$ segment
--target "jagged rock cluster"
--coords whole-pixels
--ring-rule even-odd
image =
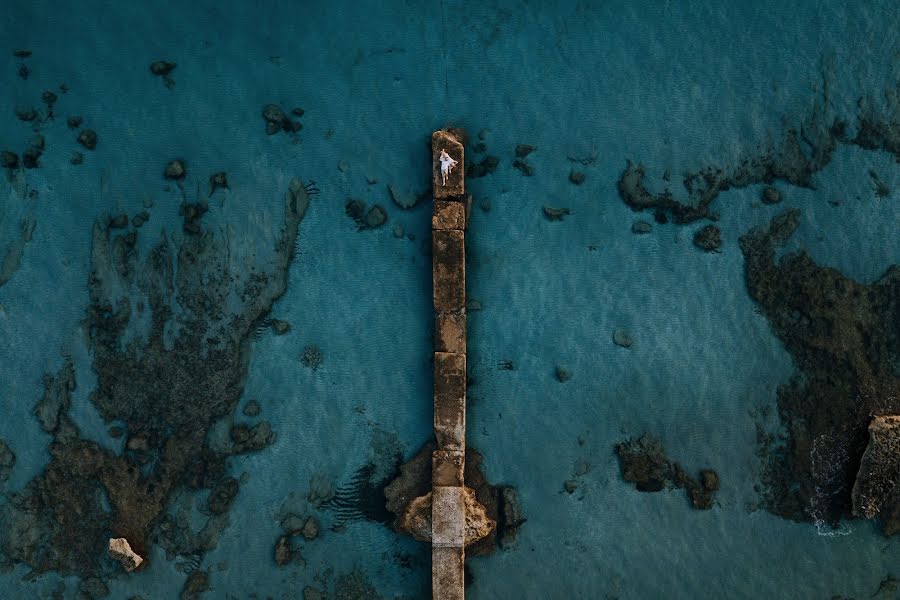
[[[744,258],[746,282],[750,294],[793,359],[798,373],[778,389],[778,412],[786,433],[785,438],[763,438],[766,467],[763,477],[766,507],[776,514],[796,520],[812,520],[835,523],[843,516],[851,516],[851,493],[869,437],[871,416],[900,414],[900,267],[893,264],[879,280],[869,285],[854,281],[833,268],[818,266],[803,250],[775,260],[776,252],[798,226],[800,214],[796,209],[777,214],[768,226],[754,229],[739,239]]]
[[[519,527],[526,521],[515,489],[507,486],[496,486],[489,483],[481,470],[482,456],[472,448],[467,448],[465,456],[465,467],[464,478],[467,488],[471,489],[476,502],[484,507],[484,519],[475,519],[466,524],[474,540],[478,534],[486,534],[466,548],[466,556],[472,556],[491,554],[499,547],[506,548],[514,544]],[[432,454],[436,447],[432,440],[426,444],[408,461],[400,466],[398,474],[384,489],[387,510],[395,517],[394,526],[397,530],[423,540],[427,539],[428,523],[430,516],[424,517],[420,507],[410,506],[416,500],[427,496],[431,490],[432,474]],[[496,523],[496,527],[490,528],[489,522]]]
[[[90,340],[97,383],[89,398],[105,422],[116,422],[127,440],[120,454],[82,437],[67,412],[75,380],[71,363],[45,382],[46,392],[34,411],[41,427],[52,436],[49,464],[0,510],[0,552],[11,560],[27,564],[37,573],[52,570],[85,578],[100,575],[110,536],[127,539],[135,553],[146,557],[151,539],[180,554],[184,549],[181,537],[189,534],[192,553],[206,550],[239,488],[239,482],[226,475],[226,460],[234,454],[259,450],[275,438],[268,422],[251,427],[237,423],[231,430],[231,446],[214,449],[206,438],[215,421],[231,416],[241,396],[248,367],[250,340],[276,299],[285,292],[287,270],[294,251],[298,227],[310,199],[303,185],[295,178],[284,198],[284,226],[274,239],[273,255],[269,267],[248,272],[229,263],[229,241],[209,232],[202,236],[187,236],[176,246],[164,234],[141,263],[135,250],[137,231],[117,233],[104,218],[94,224],[91,249],[90,304],[84,325]],[[211,532],[194,539],[188,523],[174,521],[167,512],[174,492],[182,490],[210,490],[207,507]],[[195,571],[183,597],[194,597],[206,585]],[[138,323],[148,323],[142,333]]]
[[[620,461],[623,477],[627,481],[635,484],[637,490],[643,492],[656,492],[671,488],[682,488],[686,490],[693,506],[699,509],[711,509],[714,503],[714,494],[719,488],[718,474],[710,469],[701,469],[699,480],[692,478],[679,463],[672,461],[668,458],[660,441],[648,432],[639,438],[629,439],[616,445],[615,449]]]

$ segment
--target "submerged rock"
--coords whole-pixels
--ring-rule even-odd
[[[82,125],[83,121],[83,117],[75,115],[77,116],[72,116],[68,117],[67,122],[67,126],[71,129],[76,129]]]
[[[136,554],[132,549],[128,542],[125,538],[110,538],[108,546],[109,555],[114,559],[120,562],[125,571],[130,572],[139,567],[143,562],[143,558]]]
[[[379,205],[374,205],[366,214],[364,222],[366,228],[372,229],[382,226],[387,220],[387,214],[384,208]]]
[[[512,166],[521,172],[524,176],[533,176],[535,172],[535,168],[530,164],[521,159],[517,159],[513,161]]]
[[[89,150],[93,150],[96,148],[98,137],[95,131],[91,129],[83,129],[79,135],[77,141],[85,148]]]
[[[159,76],[167,76],[177,67],[177,63],[164,60],[159,60],[152,63],[149,68],[152,74]]]
[[[652,225],[644,221],[637,221],[632,224],[631,230],[633,234],[647,234],[651,233],[652,229]]]
[[[266,133],[271,136],[282,130],[288,132],[296,132],[302,130],[302,124],[289,118],[281,107],[276,104],[266,104],[262,110],[262,116],[266,123]]]
[[[37,117],[37,112],[32,106],[26,105],[17,105],[15,109],[16,117],[20,120],[27,122],[34,121]]]
[[[546,218],[551,221],[562,221],[566,215],[572,214],[569,208],[558,208],[550,207],[545,205],[543,208],[543,212]]]
[[[258,416],[261,412],[261,408],[259,403],[255,400],[250,400],[244,407],[242,411],[245,416],[253,417]]]
[[[425,196],[422,194],[417,194],[410,190],[403,191],[393,184],[388,184],[389,193],[394,203],[402,209],[407,210],[414,208],[418,203],[420,199]]]
[[[209,181],[209,197],[216,191],[220,189],[229,189],[229,186],[226,172],[217,172],[210,176]]]
[[[300,358],[302,364],[306,367],[315,371],[320,367],[323,361],[323,355],[319,347],[313,343],[305,347]]]
[[[491,155],[487,155],[479,163],[467,163],[465,169],[465,177],[470,178],[479,178],[494,173],[498,167],[500,161],[499,157]]]
[[[208,572],[200,570],[196,570],[189,575],[184,585],[180,596],[180,600],[200,600],[203,594],[210,589],[209,578]]]
[[[535,146],[527,144],[518,144],[515,149],[515,156],[518,158],[524,158],[526,157],[537,149]]]
[[[169,162],[166,166],[164,172],[164,177],[167,179],[178,180],[183,179],[186,175],[186,167],[184,161],[180,159],[176,159]]]
[[[113,228],[126,228],[129,222],[127,214],[123,213],[110,218],[108,223],[108,227]]]
[[[564,383],[568,381],[572,376],[571,372],[567,369],[560,366],[556,366],[555,370],[555,374],[556,378],[560,383]]]
[[[150,213],[146,210],[142,210],[133,217],[131,221],[133,226],[136,228],[140,228],[150,217]]]
[[[272,319],[271,324],[272,328],[276,335],[284,335],[290,331],[291,327],[289,322],[282,320],[276,319]]]
[[[262,421],[252,427],[242,424],[235,425],[230,431],[230,437],[233,443],[232,452],[236,454],[258,451],[275,442],[276,434],[272,431],[271,424],[267,421]]]
[[[570,182],[576,185],[581,185],[585,181],[586,177],[585,173],[579,171],[571,170],[569,176]]]
[[[780,191],[776,188],[772,187],[765,187],[762,192],[761,198],[763,203],[769,205],[780,203],[782,200],[782,195]]]
[[[274,560],[278,566],[284,566],[292,561],[293,553],[290,543],[290,540],[288,536],[281,536],[276,542],[274,549]]]
[[[14,169],[18,167],[19,163],[19,159],[17,155],[13,152],[8,151],[4,151],[0,152],[0,167],[8,169]]]
[[[708,252],[718,252],[722,243],[720,229],[714,225],[707,225],[696,232],[693,238],[694,245]]]
[[[302,526],[300,533],[306,540],[313,540],[318,537],[320,528],[317,520],[313,517],[309,517]]]
[[[227,477],[220,480],[210,492],[208,500],[208,508],[213,515],[226,513],[234,498],[237,494],[239,490],[239,483],[234,477]]]
[[[708,468],[701,471],[699,481],[689,476],[679,463],[669,460],[660,441],[648,433],[638,438],[632,438],[616,445],[615,450],[619,457],[624,480],[635,484],[635,488],[641,492],[656,492],[673,487],[686,489],[692,504],[695,508],[705,510],[713,507],[714,494],[719,488],[718,474]]]
[[[631,336],[625,331],[621,329],[616,329],[613,334],[613,340],[615,344],[621,347],[626,348],[630,348],[633,343]]]

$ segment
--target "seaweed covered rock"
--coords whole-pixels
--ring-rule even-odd
[[[184,161],[180,159],[174,159],[167,164],[164,170],[164,176],[166,179],[179,180],[183,179],[187,173]]]
[[[763,440],[763,506],[777,515],[801,521],[813,520],[836,524],[842,517],[851,516],[852,502],[851,493],[870,437],[869,424],[872,415],[900,415],[900,267],[893,264],[879,280],[867,285],[848,278],[834,268],[818,266],[804,250],[784,255],[776,262],[776,251],[798,227],[800,212],[795,209],[776,214],[767,227],[756,228],[740,238],[748,291],[793,359],[798,373],[778,388],[778,411],[787,439]]]
[[[85,148],[92,151],[96,148],[98,140],[97,133],[91,129],[84,129],[79,135],[77,139],[78,143],[82,145]]]
[[[3,150],[5,151],[0,152],[0,167],[8,169],[14,169],[18,167],[19,163],[19,158],[14,152]]]
[[[672,488],[681,488],[686,490],[693,506],[698,509],[711,509],[714,502],[714,494],[719,488],[719,481],[717,473],[710,469],[701,470],[699,481],[688,474],[680,464],[669,459],[660,441],[647,432],[639,438],[629,439],[616,445],[615,449],[618,454],[624,480],[635,484],[637,490],[643,492],[656,492]]]
[[[714,225],[707,225],[696,232],[693,238],[693,244],[707,252],[718,252],[722,243],[720,229]]]

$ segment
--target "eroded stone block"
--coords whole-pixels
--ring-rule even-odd
[[[433,194],[435,199],[461,196],[465,193],[464,182],[464,146],[450,131],[440,130],[432,133],[433,183]],[[448,175],[445,185],[442,180],[439,157],[441,150],[445,150],[449,156],[459,162]]]
[[[465,354],[466,350],[467,331],[466,326],[467,321],[465,313],[437,313],[435,319],[435,334],[434,347],[435,351]]]
[[[464,600],[464,559],[465,553],[463,548],[432,547],[432,600]]]
[[[437,313],[461,312],[465,306],[465,241],[464,232],[460,230],[438,230],[433,232],[432,243],[433,273],[433,288],[434,308]]]
[[[434,428],[439,450],[465,450],[465,411],[466,389],[466,356],[461,354],[436,352],[434,374]]]
[[[457,450],[438,450],[432,453],[432,486],[463,486],[464,480],[465,452]]]
[[[466,506],[464,488],[460,486],[434,486],[432,493],[432,545],[447,547],[465,547]]]
[[[462,202],[447,200],[435,200],[433,208],[432,223],[433,230],[462,230],[466,228],[466,205]]]

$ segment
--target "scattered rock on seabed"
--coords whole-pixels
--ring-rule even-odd
[[[183,160],[179,159],[176,159],[169,162],[166,166],[164,172],[165,179],[170,179],[179,180],[184,178],[186,174],[186,168]]]
[[[562,221],[564,217],[571,214],[570,209],[564,207],[558,208],[550,207],[545,205],[543,208],[543,212],[546,218],[551,221]]]
[[[633,341],[630,335],[625,331],[621,329],[614,330],[613,339],[614,343],[619,346],[624,348],[628,348],[632,346]]]
[[[631,230],[635,234],[646,234],[651,233],[652,229],[651,224],[644,221],[637,221],[633,223]]]
[[[274,560],[278,566],[283,566],[287,564],[291,561],[293,554],[290,544],[290,540],[288,536],[281,536],[277,541],[274,548]]]
[[[707,225],[696,232],[693,238],[694,245],[708,252],[718,252],[722,244],[720,229],[714,225]]]

